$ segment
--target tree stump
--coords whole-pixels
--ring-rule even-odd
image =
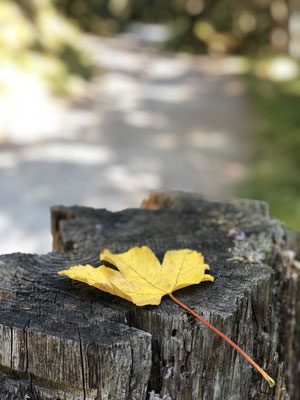
[[[291,257],[289,232],[282,223],[268,216],[268,206],[263,202],[242,200],[224,203],[206,202],[198,195],[179,193],[156,193],[143,202],[143,208],[112,212],[82,207],[52,207],[53,252],[45,255],[14,254],[0,256],[0,400],[152,400],[156,399],[173,400],[275,400],[299,399],[300,393],[298,361],[300,357],[299,333],[300,297],[299,272]],[[276,386],[271,388],[247,361],[218,336],[167,298],[163,298],[160,306],[138,307],[122,299],[57,274],[59,270],[78,264],[100,265],[99,254],[105,247],[117,253],[142,244],[149,246],[161,260],[165,252],[171,249],[190,248],[202,252],[216,281],[212,284],[207,283],[191,286],[176,292],[176,297],[186,304],[233,340],[276,380]],[[236,231],[243,231],[246,239],[237,241]]]

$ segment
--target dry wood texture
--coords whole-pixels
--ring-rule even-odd
[[[229,203],[205,202],[197,195],[178,193],[157,193],[143,203],[143,208],[112,212],[81,207],[52,207],[52,227],[54,251],[46,255],[14,254],[0,256],[0,371],[0,400],[143,400],[147,399],[182,400],[277,400],[298,399],[300,395],[297,363],[300,358],[299,335],[299,272],[290,259],[286,250],[290,247],[289,233],[282,223],[269,217],[266,203],[242,200]],[[261,365],[276,381],[277,385],[270,389],[258,373],[225,342],[166,297],[159,306],[137,307],[126,301],[65,277],[57,275],[57,271],[79,263],[99,266],[99,252],[105,248],[120,252],[139,245],[147,245],[162,259],[164,252],[171,249],[191,248],[202,252],[216,281],[212,284],[206,283],[189,287],[175,293],[178,298],[231,338]],[[241,242],[228,236],[230,229],[243,230],[246,236]]]

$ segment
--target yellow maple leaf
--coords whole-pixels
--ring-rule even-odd
[[[197,284],[203,281],[214,281],[213,277],[205,272],[210,268],[204,261],[203,255],[193,250],[187,249],[166,251],[162,265],[153,252],[147,246],[135,247],[126,252],[118,254],[113,254],[107,249],[102,252],[100,256],[100,261],[106,261],[116,266],[117,270],[102,265],[96,269],[89,265],[79,265],[71,267],[69,270],[60,271],[59,274],[63,274],[73,279],[81,281],[102,290],[121,297],[132,302],[138,306],[149,305],[159,305],[162,297],[176,290],[193,284]]]
[[[70,267],[68,270],[59,271],[58,274],[63,274],[71,278],[88,284],[102,290],[118,296],[130,301],[139,306],[160,304],[162,297],[168,294],[173,301],[186,310],[210,328],[230,344],[258,370],[271,386],[275,385],[274,380],[261,368],[241,349],[225,335],[184,304],[174,297],[172,292],[181,288],[204,281],[214,281],[213,277],[205,272],[211,268],[204,262],[203,255],[193,250],[187,249],[166,251],[162,265],[153,252],[147,246],[135,247],[123,253],[113,254],[107,249],[102,252],[100,256],[100,260],[109,262],[117,268],[117,270],[102,265],[96,269],[90,265],[79,265]]]

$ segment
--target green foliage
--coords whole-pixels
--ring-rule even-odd
[[[255,152],[254,167],[245,183],[239,189],[238,194],[244,197],[266,200],[270,205],[271,214],[283,221],[291,228],[300,230],[300,115],[299,111],[300,91],[300,76],[286,82],[277,82],[250,76],[248,82],[251,103],[258,116],[258,126],[254,140]]]
[[[7,66],[11,71],[23,70],[43,79],[51,90],[57,93],[67,93],[76,91],[80,84],[80,80],[90,78],[93,71],[93,63],[91,58],[80,43],[80,31],[53,7],[51,0],[24,0],[20,1],[2,0],[0,4],[0,23],[1,27],[0,44],[0,58],[2,66]],[[3,81],[0,85],[5,88],[7,82]]]
[[[216,53],[239,52],[256,52],[260,48],[270,44],[270,37],[280,47],[284,47],[287,43],[287,35],[285,31],[288,17],[288,8],[286,0],[150,0],[88,0],[54,0],[55,4],[69,16],[73,17],[84,29],[98,34],[109,35],[121,30],[131,22],[139,21],[169,24],[172,29],[173,37],[167,46],[179,50],[189,50],[194,52],[205,51]]]

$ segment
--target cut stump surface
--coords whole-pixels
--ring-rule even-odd
[[[240,200],[226,203],[215,203],[202,200],[198,195],[178,193],[157,193],[146,201],[143,208],[112,212],[81,207],[67,207],[57,206],[52,208],[52,230],[54,251],[46,255],[14,254],[0,256],[0,400],[141,400],[159,398],[166,400],[287,400],[300,398],[298,363],[300,357],[299,334],[299,301],[300,295],[299,272],[288,257],[290,244],[289,233],[282,223],[268,216],[267,205],[261,202]],[[172,302],[168,297],[164,297],[160,306],[138,307],[124,300],[63,276],[56,275],[58,271],[76,264],[100,265],[99,254],[105,247],[114,252],[123,252],[134,246],[149,246],[161,261],[166,250],[188,248],[202,252],[216,281],[212,284],[202,283],[175,292],[175,296],[232,339],[276,380],[276,386],[271,389],[251,365],[223,340]],[[228,233],[235,231],[245,232],[245,240],[237,240]]]

